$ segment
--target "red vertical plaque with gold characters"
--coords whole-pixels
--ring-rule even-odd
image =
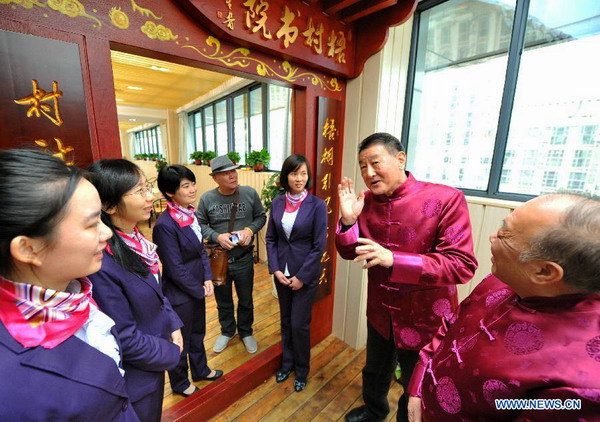
[[[327,247],[321,261],[322,266],[317,295],[317,301],[331,293],[333,272],[333,258],[335,254],[335,240],[333,234],[337,219],[336,207],[337,199],[337,186],[338,182],[336,176],[341,156],[341,101],[323,97],[318,97],[317,138],[315,185],[315,194],[326,202],[327,208]],[[334,165],[337,161],[338,166]]]
[[[8,31],[0,30],[0,83],[2,87],[0,91],[0,149],[24,148],[45,150],[62,159],[70,165],[76,164],[84,167],[92,161],[92,152],[82,76],[82,70],[78,44]]]

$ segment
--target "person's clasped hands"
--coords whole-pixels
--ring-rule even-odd
[[[273,274],[282,285],[290,287],[290,289],[294,290],[298,290],[302,288],[305,284],[299,279],[295,276],[289,278],[284,275],[282,271],[275,271]]]

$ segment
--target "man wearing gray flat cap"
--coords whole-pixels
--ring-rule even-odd
[[[248,186],[239,186],[238,181],[237,168],[225,154],[211,160],[211,174],[218,187],[204,193],[199,202],[197,214],[202,230],[202,235],[209,243],[218,244],[229,251],[229,259],[226,284],[214,288],[221,330],[221,334],[215,342],[214,351],[218,353],[224,350],[233,336],[238,332],[248,353],[254,353],[259,349],[252,330],[254,318],[252,297],[254,272],[252,249],[253,234],[258,232],[266,223],[266,215],[258,194],[254,189]],[[237,321],[234,309],[232,285],[234,285],[238,296]],[[237,207],[233,228],[229,232],[229,224],[233,207]]]

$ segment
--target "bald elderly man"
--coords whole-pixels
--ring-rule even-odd
[[[589,421],[600,421],[600,201],[579,196],[554,194],[539,197],[524,204],[507,217],[498,231],[490,237],[492,256],[492,273],[479,284],[453,315],[446,319],[431,343],[423,348],[409,385],[409,420],[414,421]],[[531,399],[511,401],[504,399]]]

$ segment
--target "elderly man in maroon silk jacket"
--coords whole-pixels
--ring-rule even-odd
[[[506,218],[498,231],[490,237],[492,256],[492,273],[461,304],[455,314],[446,319],[431,343],[423,349],[409,386],[409,410],[412,421],[578,421],[600,421],[600,201],[573,195],[546,195],[527,202]]]
[[[432,339],[442,321],[442,317],[451,315],[458,303],[455,285],[468,282],[472,277],[477,266],[473,251],[470,220],[464,195],[458,190],[447,186],[417,181],[412,174],[404,170],[406,155],[400,141],[387,133],[376,133],[363,140],[359,147],[359,163],[363,179],[370,191],[355,194],[352,180],[344,178],[338,188],[342,216],[337,230],[336,243],[338,251],[343,258],[363,262],[368,269],[367,338],[366,364],[363,370],[363,397],[365,405],[354,409],[346,415],[347,422],[382,421],[389,412],[387,395],[396,362],[400,364],[402,384],[406,387],[418,358],[418,350]],[[408,395],[404,393],[399,399],[397,420],[407,420]]]

